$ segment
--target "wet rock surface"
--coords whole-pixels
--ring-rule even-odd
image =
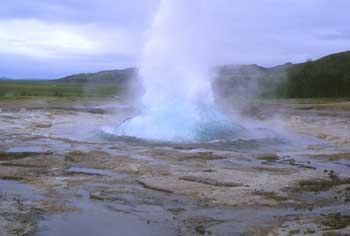
[[[349,131],[350,117],[347,110],[335,110],[328,112],[322,109],[301,110],[290,105],[262,106],[258,116],[263,118],[273,110],[281,109],[290,131],[288,141],[269,138],[244,140],[240,139],[227,142],[179,144],[148,142],[130,139],[112,139],[101,134],[99,128],[109,124],[115,126],[131,114],[130,109],[101,103],[75,104],[56,103],[52,104],[20,101],[8,103],[0,102],[0,231],[3,236],[24,235],[63,235],[67,236],[84,235],[136,235],[328,235],[345,235],[349,234],[350,196],[350,160]]]

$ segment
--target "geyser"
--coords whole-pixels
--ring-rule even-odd
[[[139,71],[145,91],[142,101],[141,114],[121,124],[116,131],[116,135],[131,136],[146,139],[181,142],[186,141],[207,141],[231,137],[241,130],[239,126],[235,125],[216,108],[212,91],[209,70],[213,65],[210,54],[213,41],[213,36],[208,27],[210,19],[205,1],[171,0],[162,0],[149,32],[149,39],[145,46]]]

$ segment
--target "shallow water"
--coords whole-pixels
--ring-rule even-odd
[[[0,196],[4,195],[17,196],[24,199],[35,200],[39,200],[41,197],[39,189],[36,188],[30,185],[22,183],[16,181],[6,180],[0,180]]]
[[[79,236],[77,235],[92,236],[100,235],[107,236],[140,236],[138,235],[152,236],[177,235],[175,230],[161,222],[167,220],[161,216],[162,212],[155,212],[155,209],[148,209],[146,210],[160,215],[157,223],[151,222],[147,222],[147,212],[143,213],[144,219],[137,215],[126,213],[111,210],[102,205],[89,202],[79,203],[80,208],[79,212],[66,213],[61,215],[51,216],[47,218],[39,223],[39,231],[38,236]]]

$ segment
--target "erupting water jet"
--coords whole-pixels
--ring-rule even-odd
[[[209,53],[212,46],[211,34],[208,30],[206,22],[213,20],[206,14],[208,10],[204,1],[170,0],[162,0],[150,31],[149,39],[145,46],[140,69],[140,74],[145,91],[142,101],[143,105],[141,114],[125,122],[119,126],[115,133],[121,136],[131,136],[144,139],[168,141],[207,141],[231,137],[241,130],[240,126],[234,124],[215,107],[209,74],[209,70],[213,65]]]

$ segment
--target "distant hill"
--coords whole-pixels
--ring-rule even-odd
[[[140,88],[140,84],[137,78],[137,73],[136,69],[127,69],[123,70],[117,70],[105,71],[94,73],[80,74],[68,76],[60,79],[52,80],[0,80],[0,97],[14,98],[19,97],[113,97],[117,96],[121,98],[132,97]]]
[[[295,65],[287,70],[287,80],[284,87],[282,87],[280,92],[284,97],[299,98],[339,98],[350,97],[350,51],[339,53],[330,55],[314,61],[310,61]]]
[[[95,73],[86,73],[76,74],[61,78],[56,80],[56,81],[67,82],[118,82],[125,82],[128,80],[135,78],[137,75],[137,70],[134,68],[126,68],[128,69],[103,71]]]
[[[287,70],[295,65],[289,63],[269,68],[259,66],[254,64],[250,65],[227,65],[217,68],[216,72],[216,76],[213,83],[214,92],[222,98],[226,98],[235,97],[235,99],[243,99],[253,97],[270,97],[275,96],[276,90],[284,84],[287,79]]]
[[[98,93],[115,94],[132,94],[140,91],[141,87],[138,77],[138,73],[136,68],[126,68],[128,69],[114,70],[102,71],[94,73],[86,73],[76,74],[61,78],[53,81],[59,84],[79,84],[84,87],[85,94],[95,94],[97,90]],[[108,87],[109,92],[101,92],[107,90]]]
[[[219,97],[229,101],[236,101],[238,102],[257,97],[276,98],[339,98],[350,97],[350,52],[343,52],[330,55],[314,61],[308,61],[304,63],[296,64],[289,63],[269,68],[263,67],[256,65],[228,65],[217,67],[213,84],[214,93]],[[141,84],[138,78],[138,72],[136,68],[127,68],[129,69],[103,71],[95,73],[89,73],[77,74],[54,80],[12,80],[6,77],[0,77],[1,83],[0,96],[19,95],[30,95],[35,96],[43,94],[47,94],[57,96],[71,96],[76,95],[83,96],[111,96],[115,94],[140,94],[132,91],[140,92],[141,88]],[[28,85],[41,86],[39,91]]]
[[[350,97],[350,52],[343,52],[330,55],[314,61],[308,61],[304,63],[296,64],[288,63],[283,65],[267,68],[256,65],[228,65],[217,68],[217,74],[213,88],[225,98],[232,96],[244,98],[256,96],[265,97],[302,98],[339,98]]]
[[[0,80],[14,80],[12,78],[6,77],[0,77]]]

